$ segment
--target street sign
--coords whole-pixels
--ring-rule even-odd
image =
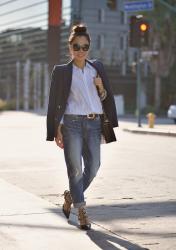
[[[157,58],[155,57],[159,56],[159,51],[142,51],[141,54],[141,58],[146,59],[144,60],[149,60],[153,58]]]
[[[143,57],[147,56],[145,57],[150,56],[155,56],[159,55],[159,52],[157,51],[142,51],[142,57]]]
[[[149,11],[153,10],[153,5],[154,7],[153,0],[143,0],[141,1],[136,1],[128,2],[124,3],[124,11],[127,12],[132,12],[145,11]]]

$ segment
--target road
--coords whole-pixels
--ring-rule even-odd
[[[176,138],[169,137],[133,134],[125,132],[122,129],[116,129],[118,142],[107,145],[102,145],[102,159],[101,168],[97,176],[90,189],[86,194],[88,207],[88,211],[93,222],[100,227],[115,233],[114,238],[119,235],[148,249],[159,250],[176,249],[176,143]],[[68,186],[63,151],[56,147],[55,142],[46,142],[45,116],[41,116],[33,113],[15,112],[5,112],[0,114],[0,178],[38,196],[39,196],[61,207],[63,200],[62,193]],[[121,128],[125,126],[130,126],[127,120],[120,121]],[[103,239],[103,235],[99,231],[99,237]],[[125,248],[113,248],[116,249],[127,249]]]

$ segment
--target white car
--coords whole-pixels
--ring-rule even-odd
[[[176,124],[176,105],[170,105],[170,106],[167,113],[168,114],[168,118],[173,119]]]

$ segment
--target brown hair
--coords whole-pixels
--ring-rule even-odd
[[[89,33],[87,32],[87,28],[86,26],[82,24],[77,24],[79,25],[76,25],[72,27],[70,35],[68,41],[70,45],[76,37],[81,36],[85,36],[87,39],[90,45],[90,41],[91,41]]]

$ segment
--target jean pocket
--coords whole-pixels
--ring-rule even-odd
[[[76,118],[70,117],[64,117],[64,126],[70,129],[79,128],[80,128],[80,120]]]

